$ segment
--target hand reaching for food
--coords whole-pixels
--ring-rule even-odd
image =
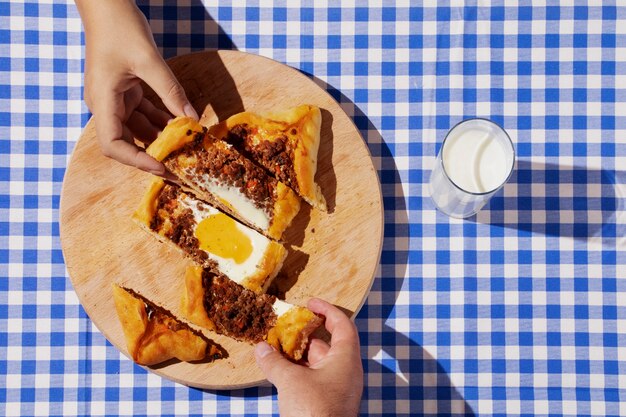
[[[145,98],[140,84],[142,80],[157,93],[169,111],[176,116],[188,116],[197,119],[198,115],[187,99],[183,89],[161,56],[156,46],[149,25],[143,15],[132,0],[109,0],[105,1],[75,0],[85,28],[86,44],[85,87],[85,100],[94,117],[96,130],[103,154],[125,164],[162,176],[166,174],[165,166],[148,155],[134,143],[134,138],[149,144],[171,118],[169,114],[157,108]]]
[[[281,417],[298,416],[357,416],[363,388],[363,371],[360,356],[358,333],[355,326],[342,311],[321,299],[311,299],[307,306],[313,312],[326,316],[325,327],[332,334],[330,346],[318,339],[312,339],[308,355],[308,366],[295,364],[284,357],[265,342],[260,343],[256,346],[255,353],[257,363],[269,381],[277,387],[279,408]]]

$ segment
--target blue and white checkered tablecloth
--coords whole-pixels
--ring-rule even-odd
[[[353,7],[325,1],[209,2],[140,1],[165,57],[210,48],[238,49],[274,58],[315,77],[335,97],[361,130],[379,172],[385,204],[385,236],[380,270],[366,304],[356,320],[360,333],[366,386],[362,403],[362,415],[536,415],[573,416],[626,415],[626,30],[626,7],[607,2],[561,6],[542,3],[488,6],[474,1],[423,7],[408,1],[365,3]],[[80,20],[73,2],[0,2],[0,415],[244,415],[277,415],[276,393],[268,387],[219,392],[195,390],[148,373],[122,356],[93,326],[75,296],[64,265],[59,238],[59,199],[64,172],[73,148],[90,114],[82,101],[84,42]],[[458,121],[473,116],[489,117],[506,128],[516,143],[518,163],[509,184],[476,216],[465,221],[453,220],[436,211],[428,195],[429,172],[445,132]]]

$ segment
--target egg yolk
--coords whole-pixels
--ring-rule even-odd
[[[210,216],[201,221],[198,225],[195,231],[195,235],[199,241],[200,248],[222,258],[228,259],[232,259],[238,264],[243,263],[251,254],[253,249],[251,240],[237,225],[233,219],[223,213],[220,213]]]

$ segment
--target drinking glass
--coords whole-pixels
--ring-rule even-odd
[[[467,218],[477,213],[497,191],[501,189],[511,176],[515,160],[515,151],[513,143],[504,129],[488,119],[474,118],[461,121],[449,131],[444,139],[431,174],[429,184],[431,197],[439,210],[449,216],[457,218]]]

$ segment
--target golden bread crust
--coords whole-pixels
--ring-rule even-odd
[[[145,152],[158,161],[163,161],[168,155],[194,140],[196,134],[203,133],[203,127],[198,122],[191,118],[187,117],[177,117],[166,126],[162,132],[158,135],[157,139],[149,145]]]
[[[268,236],[279,241],[283,233],[290,225],[292,221],[300,210],[300,201],[295,192],[278,180],[276,191],[277,197],[274,206],[274,214],[268,232]]]
[[[116,310],[126,339],[128,352],[132,359],[136,361],[139,342],[146,330],[147,326],[147,316],[144,303],[119,286],[113,283],[112,287]]]
[[[310,334],[323,323],[323,319],[304,307],[298,306],[293,306],[284,314],[279,317],[275,326],[268,332],[267,339],[268,343],[278,350],[284,352],[287,356],[296,360],[300,360],[307,345]]]
[[[287,110],[283,112],[270,114],[265,117],[251,112],[243,112],[232,116],[226,120],[209,128],[209,133],[221,140],[227,140],[228,133],[234,128],[241,125],[248,125],[255,129],[256,134],[249,136],[245,139],[245,146],[250,149],[257,147],[264,141],[274,142],[279,139],[287,138],[293,150],[293,167],[296,178],[292,179],[297,185],[297,191],[309,204],[323,211],[327,210],[326,202],[319,186],[314,182],[317,169],[317,158],[320,140],[321,122],[321,112],[318,107],[310,105],[302,105]],[[274,172],[274,167],[264,165],[269,171]],[[256,161],[263,165],[263,161]]]
[[[202,274],[203,268],[199,266],[190,266],[186,268],[185,279],[185,291],[182,298],[181,305],[181,310],[185,319],[194,324],[208,329],[212,331],[216,330],[215,324],[208,316],[204,307],[203,302],[204,290],[202,280]]]
[[[317,157],[319,148],[322,116],[319,108],[311,105],[302,105],[282,112],[270,114],[266,118],[287,124],[286,129],[297,128],[297,135],[292,135],[288,136],[295,143],[294,158],[294,167],[300,193],[307,202],[318,209],[327,211],[326,202],[320,187],[316,184],[314,180],[317,169]]]
[[[315,183],[314,179],[317,171],[317,158],[320,140],[321,122],[321,113],[319,108],[310,106],[309,111],[299,120],[300,139],[296,145],[294,159],[294,168],[296,172],[298,184],[304,199],[313,206],[323,211],[327,211],[327,207],[326,202],[319,185]]]
[[[139,206],[133,214],[132,219],[149,228],[152,220],[157,212],[157,208],[158,198],[165,184],[164,180],[159,177],[153,177],[143,197]]]
[[[217,346],[207,339],[170,315],[166,314],[163,310],[153,311],[151,318],[147,312],[146,302],[118,285],[113,284],[113,294],[117,313],[123,328],[129,354],[135,362],[141,365],[154,365],[173,358],[188,362],[202,360],[210,353],[212,359],[221,357],[220,350]]]
[[[241,284],[244,287],[258,294],[265,293],[273,280],[280,270],[287,255],[287,250],[282,244],[272,241],[271,240],[262,258],[257,266],[257,272],[245,279]]]

